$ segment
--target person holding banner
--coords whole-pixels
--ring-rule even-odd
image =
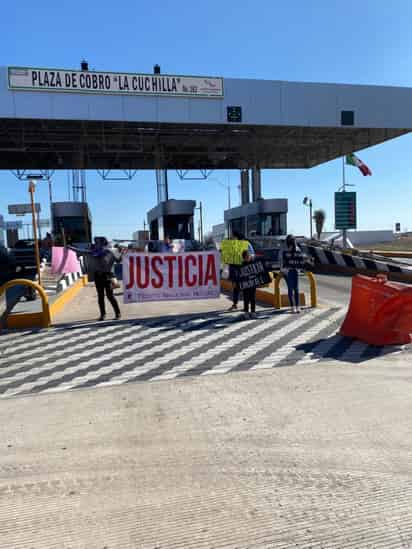
[[[256,317],[256,287],[255,286],[251,287],[242,289],[243,294],[244,308],[244,319],[251,319]],[[243,258],[242,266],[246,266],[250,264],[253,260],[252,256],[248,250],[244,250],[242,253],[242,260]]]
[[[293,235],[287,235],[286,242],[287,249],[282,254],[282,272],[284,272],[287,284],[289,300],[292,312],[298,313],[300,312],[299,305],[298,273],[298,270],[304,269],[305,261],[304,256],[299,248]]]
[[[98,302],[100,313],[99,321],[104,321],[106,317],[105,298],[105,294],[114,311],[116,319],[120,319],[121,315],[119,306],[113,292],[113,282],[114,276],[112,271],[114,263],[121,261],[122,256],[116,257],[112,251],[108,246],[109,244],[106,238],[102,237],[96,237],[93,245],[90,250],[83,250],[69,246],[67,247],[81,255],[87,255],[87,260],[89,280],[94,280],[98,298]]]
[[[243,261],[243,253],[245,246],[252,260],[253,260],[255,253],[253,248],[250,242],[245,240],[245,239],[238,231],[234,231],[231,239],[237,241],[239,245],[234,250],[232,262],[229,265],[229,280],[232,281],[232,305],[228,310],[229,312],[236,311],[240,294],[240,288],[238,278],[238,270]]]

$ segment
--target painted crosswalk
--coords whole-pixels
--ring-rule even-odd
[[[188,376],[202,376],[272,368],[289,365],[310,365],[326,359],[360,362],[385,354],[386,350],[335,335],[345,313],[341,308],[305,310],[300,315],[261,310],[256,319],[241,320],[239,315],[215,313],[203,315],[187,315],[110,323],[63,327],[35,333],[31,332],[10,333],[0,337],[0,398],[29,394],[58,392],[83,388],[110,386],[133,382],[162,381]]]

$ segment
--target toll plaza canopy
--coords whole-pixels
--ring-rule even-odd
[[[97,169],[231,169],[257,166],[261,168],[308,168],[351,152],[380,143],[412,131],[412,88],[310,83],[154,74],[133,74],[76,70],[0,67],[0,169],[59,169],[74,168]]]

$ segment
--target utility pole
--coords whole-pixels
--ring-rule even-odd
[[[34,236],[35,251],[37,271],[38,279],[38,284],[41,285],[40,259],[39,244],[37,236],[36,221],[36,216],[34,196],[35,190],[35,184],[32,179],[29,183],[29,191],[31,199],[32,216],[33,238]]]
[[[49,177],[48,181],[49,193],[49,197],[50,217],[50,227],[51,233],[53,236],[54,232],[53,221],[52,194],[52,187],[51,180]]]
[[[200,216],[198,227],[198,237],[200,242],[203,243],[203,216],[202,203],[200,200],[199,205],[196,209],[199,210],[199,218]]]

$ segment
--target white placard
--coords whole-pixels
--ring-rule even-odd
[[[202,299],[209,299],[218,298],[220,294],[220,257],[217,251],[198,252],[177,254],[169,253],[147,253],[130,253],[123,257],[123,279],[124,303],[153,301]]]
[[[141,95],[178,96],[223,98],[223,79],[218,77],[173,76],[175,75],[118,73],[108,72],[82,71],[73,71],[57,69],[53,69],[18,67],[8,67],[8,86],[11,90],[71,92],[79,93]]]

